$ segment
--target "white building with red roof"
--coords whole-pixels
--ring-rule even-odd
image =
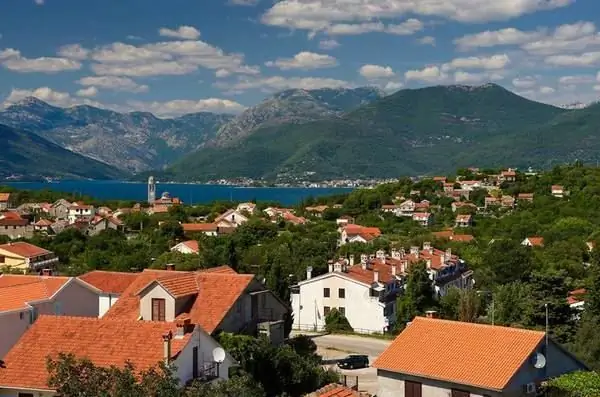
[[[433,214],[428,212],[416,212],[411,215],[413,216],[412,217],[413,221],[418,222],[421,226],[426,227],[430,226],[433,222]]]
[[[68,213],[68,217],[69,223],[73,224],[74,223],[82,220],[89,221],[93,218],[95,214],[95,208],[91,205],[87,205],[82,202],[72,204],[69,208]]]
[[[26,242],[19,241],[0,245],[0,270],[4,267],[25,272],[32,271],[38,271],[44,268],[51,268],[58,264],[59,260],[57,256],[52,252],[45,249]]]
[[[345,244],[352,243],[370,243],[381,235],[381,230],[376,227],[366,227],[361,225],[353,224],[347,224],[339,229],[340,231],[340,239],[339,244],[340,246]]]
[[[172,253],[173,252],[179,252],[185,254],[194,254],[198,255],[200,251],[199,250],[199,245],[197,240],[188,240],[180,243],[179,243],[171,248]]]

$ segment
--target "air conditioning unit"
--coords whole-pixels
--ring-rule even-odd
[[[536,388],[537,390],[536,384],[533,382],[532,382],[525,385],[524,388],[525,393],[529,394],[533,394],[536,393]]]

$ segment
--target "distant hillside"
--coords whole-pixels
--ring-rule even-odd
[[[497,85],[488,84],[483,86],[441,86],[404,90],[362,106],[342,116],[303,124],[291,123],[260,127],[237,143],[225,148],[204,148],[169,168],[163,177],[168,179],[197,180],[245,176],[273,178],[279,175],[296,176],[315,171],[317,178],[338,177],[389,177],[437,172],[475,164],[485,166],[539,164],[533,161],[549,160],[522,155],[529,147],[516,147],[515,138],[534,129],[538,131],[530,134],[543,134],[539,127],[564,114],[574,112],[527,100]],[[568,152],[568,145],[564,145],[561,154]],[[545,143],[538,142],[542,149]]]
[[[89,178],[94,179],[116,179],[124,177],[125,173],[113,167],[67,150],[31,132],[16,129],[0,124],[0,146],[2,150],[0,154],[0,178],[5,178],[16,175],[24,175],[29,178],[56,177],[71,179]]]

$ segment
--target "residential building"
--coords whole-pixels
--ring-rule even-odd
[[[78,279],[91,286],[97,290],[98,294],[98,317],[103,317],[104,315],[117,300],[130,284],[134,282],[138,275],[138,273],[131,273],[93,270],[78,277]]]
[[[507,208],[513,208],[515,205],[515,198],[509,195],[503,195],[501,199],[501,206]]]
[[[228,227],[237,227],[247,222],[248,218],[243,214],[235,209],[230,209],[216,218],[214,222],[217,226]]]
[[[53,203],[50,209],[50,215],[58,220],[67,220],[69,217],[69,210],[72,205],[73,204],[64,199],[60,199]]]
[[[489,207],[497,207],[501,205],[501,201],[499,198],[492,196],[486,196],[484,200],[484,205],[486,209]]]
[[[392,214],[396,216],[402,216],[401,214],[400,205],[390,204],[392,205],[382,205],[381,210],[384,213],[388,213]]]
[[[155,199],[153,203],[153,206],[165,206],[169,208],[175,205],[183,204],[183,202],[177,197],[171,197],[171,196],[169,192],[163,192],[160,198],[159,199]]]
[[[352,217],[345,215],[337,219],[336,218],[336,223],[338,226],[339,227],[343,227],[349,224],[354,224],[354,220]]]
[[[40,317],[6,356],[0,372],[0,396],[33,396],[32,391],[43,396],[57,396],[56,392],[47,384],[47,357],[56,358],[59,353],[70,353],[80,358],[86,358],[98,366],[108,366],[124,367],[129,361],[137,371],[145,371],[163,362],[174,367],[176,376],[181,386],[194,379],[209,381],[217,379],[229,379],[229,370],[236,362],[226,351],[222,357],[214,357],[213,350],[221,347],[213,338],[200,327],[183,320],[176,323],[154,322],[141,322],[134,320],[108,320],[95,318],[50,316]]]
[[[282,219],[286,222],[288,222],[297,225],[303,225],[307,223],[308,221],[307,219],[303,217],[297,216],[291,212],[285,212],[282,217]]]
[[[453,182],[444,182],[443,185],[443,191],[446,193],[451,193],[454,191],[454,187],[455,183]]]
[[[111,217],[113,216],[113,212],[111,208],[104,206],[100,206],[102,207],[98,207],[96,212],[99,216],[104,217]]]
[[[442,184],[446,183],[447,179],[447,177],[443,176],[437,176],[433,177],[433,179],[434,181],[439,183]]]
[[[472,222],[473,216],[469,214],[460,214],[456,216],[455,223],[455,227],[470,227],[472,226]]]
[[[410,267],[419,262],[425,262],[436,297],[444,296],[451,287],[470,289],[473,284],[473,272],[469,270],[466,263],[448,250],[442,251],[434,248],[427,241],[421,250],[417,247],[412,247],[407,253],[403,248],[399,250],[392,250],[390,256],[381,250],[374,255],[361,255],[359,264],[355,264],[353,256],[335,261],[330,261],[327,273],[313,277],[311,268],[307,269],[306,279],[292,287],[292,309],[294,313],[294,327],[298,329],[322,329],[325,324],[325,318],[332,308],[336,308],[344,314],[355,331],[367,333],[382,332],[396,320],[396,298],[403,290]]]
[[[171,248],[172,253],[173,252],[179,252],[185,254],[194,254],[198,255],[199,253],[199,245],[197,240],[188,240],[183,242],[179,243]]]
[[[81,221],[88,222],[94,217],[95,213],[94,207],[80,202],[81,203],[76,203],[72,204],[69,208],[68,217],[69,223],[72,224]]]
[[[585,296],[587,292],[586,289],[581,288],[573,291],[568,292],[567,302],[572,309],[583,310],[585,305]]]
[[[422,226],[426,227],[430,226],[433,222],[433,216],[431,213],[425,212],[419,213],[421,212],[414,212],[412,216],[413,221],[417,222]]]
[[[533,202],[534,197],[534,193],[519,193],[517,196],[517,200],[521,201],[532,202]]]
[[[40,220],[33,224],[33,226],[34,232],[41,233],[46,235],[53,234],[53,230],[52,228],[53,222],[47,219],[40,219]]]
[[[563,198],[565,195],[565,191],[562,185],[552,185],[551,188],[551,194],[555,197],[559,198]]]
[[[499,178],[499,182],[512,182],[516,181],[516,171],[515,169],[509,168],[508,170],[504,170],[500,173]]]
[[[0,278],[0,359],[4,359],[5,355],[19,339],[24,332],[36,321],[39,314],[50,314],[74,316],[98,316],[98,291],[86,284],[75,278],[31,275],[22,275],[2,274]],[[0,396],[4,395],[0,391]]]
[[[528,237],[523,240],[521,244],[525,246],[534,247],[543,247],[544,245],[544,241],[543,237],[535,236],[531,237]]]
[[[52,252],[42,248],[26,242],[19,241],[0,245],[0,268],[5,267],[12,269],[20,270],[24,272],[34,271],[39,271],[45,268],[54,268],[59,261],[58,257]]]
[[[16,212],[12,211],[8,211],[4,212],[0,212],[0,235],[8,236],[10,239],[27,238],[31,238],[33,235],[34,227],[30,223],[28,219],[24,218]]]
[[[579,370],[587,370],[586,366],[543,332],[521,329],[420,317],[416,317],[378,358],[372,365],[377,369],[378,383],[377,397],[432,397],[449,396],[458,397],[479,396],[500,397],[535,396],[540,384],[548,379]]]
[[[104,230],[111,229],[123,232],[125,231],[125,226],[123,222],[118,218],[110,216],[111,217],[94,216],[89,223],[87,227],[87,234],[93,236],[98,234]]]
[[[314,216],[320,218],[327,209],[329,209],[329,206],[325,205],[317,205],[319,206],[306,207],[305,209],[306,213],[311,214],[309,215]]]
[[[3,211],[14,208],[14,194],[8,193],[0,193],[0,211]]]
[[[161,214],[168,214],[170,206],[164,204],[160,204],[156,203],[153,206],[147,209],[147,213],[150,215]]]
[[[411,217],[415,211],[416,207],[416,203],[412,200],[408,199],[410,200],[406,200],[400,204],[398,209],[398,213],[400,216],[404,216]]]
[[[155,270],[145,269],[125,290],[104,316],[109,319],[115,319],[173,322],[183,318],[189,318],[194,325],[199,325],[202,329],[211,334],[217,331],[257,333],[261,327],[268,327],[272,332],[270,338],[283,341],[282,321],[290,309],[251,274],[239,274],[227,266],[194,272],[186,272],[171,270]]]
[[[415,204],[415,208],[414,211],[417,212],[429,212],[430,206],[430,202],[427,200],[423,200]]]
[[[250,215],[254,214],[256,210],[256,204],[251,202],[247,202],[245,203],[241,203],[237,205],[236,211],[241,213],[244,212],[248,213]]]
[[[340,231],[340,239],[339,244],[340,246],[349,243],[367,243],[371,242],[375,239],[381,235],[380,229],[376,227],[367,227],[355,224],[348,224],[342,227]]]
[[[463,242],[467,243],[474,240],[474,236],[467,234],[457,234],[451,229],[441,231],[437,232],[433,232],[432,235],[437,238],[442,239],[458,242]]]
[[[479,188],[483,188],[483,184],[482,181],[472,180],[468,181],[462,181],[458,182],[461,186],[461,190],[470,191],[472,191]]]
[[[188,234],[195,233],[201,233],[208,236],[217,236],[219,227],[216,223],[183,223],[182,226],[184,233]]]

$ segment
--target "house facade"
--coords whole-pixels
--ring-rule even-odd
[[[376,227],[367,227],[355,224],[348,224],[339,228],[340,235],[339,246],[349,243],[367,243],[371,242],[375,239],[381,235],[380,229]]]
[[[131,273],[104,271],[95,270],[84,274],[78,277],[79,280],[96,289],[98,296],[98,307],[97,316],[102,317],[117,301],[120,296],[130,284],[134,282],[138,275],[137,273]]]
[[[69,207],[68,214],[68,220],[70,224],[72,224],[82,220],[88,222],[94,217],[95,211],[94,207],[90,205],[86,205],[82,203],[75,203]]]
[[[45,268],[52,268],[58,264],[59,260],[57,256],[52,252],[29,243],[18,241],[0,245],[0,269],[4,267],[19,270],[24,272],[33,271],[38,271]]]
[[[237,227],[247,222],[248,218],[243,214],[235,209],[230,209],[216,218],[213,223],[221,227]]]
[[[471,323],[416,317],[378,358],[372,365],[377,369],[378,383],[377,397],[439,397],[443,396],[462,397],[517,397],[536,396],[542,381],[579,370],[587,370],[586,366],[552,340],[546,337],[544,332]]]
[[[421,226],[426,227],[430,226],[433,222],[433,216],[431,213],[425,212],[416,212],[412,214],[412,220],[420,224]]]
[[[69,210],[72,205],[73,204],[63,199],[60,199],[53,203],[49,211],[50,215],[58,220],[67,220],[69,217]]]
[[[171,248],[172,253],[173,252],[179,252],[183,254],[194,254],[198,255],[199,253],[199,245],[197,240],[189,240],[179,243]]]
[[[14,208],[14,195],[10,193],[0,193],[0,211],[4,211],[9,209]]]
[[[8,236],[10,239],[29,238],[33,237],[34,227],[30,223],[28,219],[21,217],[21,215],[13,211],[7,211],[5,212],[0,212],[0,235]]]
[[[46,314],[73,316],[98,316],[98,291],[92,287],[74,278],[45,276],[15,275],[4,274],[0,276],[0,359],[2,359],[23,334],[36,320],[39,315]]]

